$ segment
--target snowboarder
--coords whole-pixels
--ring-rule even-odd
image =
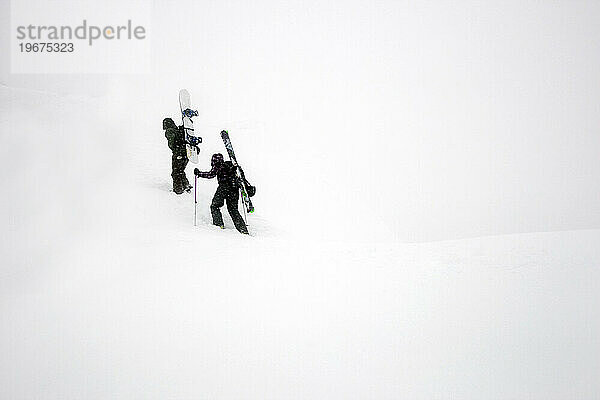
[[[217,153],[211,157],[211,170],[203,173],[196,168],[194,170],[195,175],[201,178],[213,179],[216,175],[218,182],[218,186],[211,204],[211,212],[214,225],[224,228],[223,218],[220,209],[225,203],[236,228],[241,234],[248,234],[248,229],[238,209],[239,189],[236,172],[236,168],[231,161],[224,161],[223,154]]]
[[[165,118],[163,121],[163,128],[165,131],[165,136],[168,141],[168,145],[172,152],[172,169],[173,191],[177,194],[181,194],[185,191],[189,191],[192,187],[189,182],[185,173],[185,169],[187,165],[188,161],[186,146],[186,142],[184,132],[182,127],[177,127],[172,118]]]

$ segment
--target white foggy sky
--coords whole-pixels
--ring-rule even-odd
[[[173,2],[155,1],[141,6],[151,8],[152,21],[147,40],[151,40],[153,75],[60,75],[38,76],[9,75],[3,64],[2,82],[11,85],[80,93],[103,93],[126,109],[141,101],[139,119],[147,121],[150,130],[167,114],[176,112],[176,94],[180,87],[188,87],[207,125],[226,127],[240,121],[254,121],[262,127],[250,152],[255,179],[265,195],[265,209],[278,216],[305,214],[296,223],[314,224],[323,221],[346,228],[410,241],[529,231],[600,227],[598,168],[600,112],[600,28],[600,4],[596,2],[444,2],[321,2],[317,1],[275,2]],[[107,3],[118,14],[119,6]],[[273,172],[273,165],[279,165],[280,173]],[[294,191],[307,196],[289,196]]]

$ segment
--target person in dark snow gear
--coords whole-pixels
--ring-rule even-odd
[[[189,191],[192,187],[189,182],[185,173],[185,169],[188,162],[185,135],[182,127],[178,127],[171,118],[165,118],[163,121],[163,127],[168,143],[168,145],[172,152],[172,169],[173,191],[177,194],[181,194],[185,191]]]
[[[211,212],[214,225],[224,228],[224,224],[220,208],[226,203],[228,211],[232,219],[237,230],[243,234],[248,234],[247,227],[243,219],[238,210],[239,190],[236,173],[236,168],[231,161],[224,161],[222,154],[216,152],[211,159],[211,170],[203,173],[196,168],[194,170],[195,175],[201,178],[211,179],[217,176],[218,186],[211,204]]]

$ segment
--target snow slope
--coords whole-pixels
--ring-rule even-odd
[[[295,232],[279,213],[267,213],[277,189],[267,187],[282,176],[265,161],[247,156],[254,145],[245,135],[233,136],[234,144],[258,183],[257,214],[251,218],[253,237],[243,237],[231,229],[222,231],[209,225],[208,204],[215,182],[202,182],[200,189],[200,226],[191,225],[192,197],[170,194],[169,155],[159,129],[161,117],[144,123],[144,116],[129,115],[116,98],[69,96],[0,87],[1,104],[2,220],[0,302],[0,399],[392,399],[403,398],[508,399],[591,399],[600,397],[600,329],[600,230],[518,234],[406,245],[395,241],[340,240],[333,230],[316,226],[314,237],[308,231]],[[219,142],[206,134],[204,166]],[[260,130],[260,124],[238,123],[236,130]],[[148,105],[148,116],[159,109]]]

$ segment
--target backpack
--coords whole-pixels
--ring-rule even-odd
[[[240,170],[240,174],[246,188],[247,194],[249,197],[253,197],[256,193],[256,187],[251,185],[247,179],[246,178],[244,172],[242,168],[238,166],[239,170]]]
[[[186,146],[185,137],[183,131],[180,127],[174,127],[168,128],[165,132],[165,136],[168,142],[168,146],[174,153],[182,155],[186,154],[186,149],[185,144]]]

